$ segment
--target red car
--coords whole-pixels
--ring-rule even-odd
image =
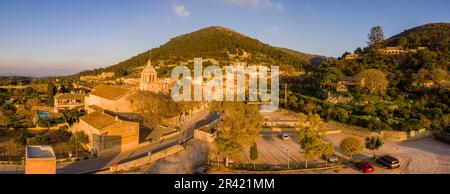
[[[359,162],[354,165],[359,169],[362,170],[363,173],[370,173],[374,172],[375,169],[374,168],[369,162]]]

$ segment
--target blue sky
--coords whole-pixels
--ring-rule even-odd
[[[450,22],[450,1],[444,0],[314,0],[0,0],[0,74],[14,74],[39,76],[72,74],[82,70],[108,66],[127,59],[137,54],[165,43],[172,37],[212,25],[225,26],[270,44],[289,48],[308,53],[330,56],[338,56],[359,46],[365,46],[368,32],[372,26],[379,25],[383,26],[387,37],[412,27],[433,22]]]

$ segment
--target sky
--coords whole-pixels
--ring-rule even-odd
[[[450,22],[450,1],[446,0],[279,0],[0,0],[0,75],[52,76],[73,74],[83,70],[109,66],[165,43],[173,37],[210,26],[224,26],[275,46],[284,47],[308,53],[336,57],[347,51],[352,51],[356,48],[366,46],[367,34],[372,26],[380,25],[384,28],[385,36],[390,37],[412,27],[434,22]]]

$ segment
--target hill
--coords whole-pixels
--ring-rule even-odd
[[[384,44],[387,46],[395,46],[399,45],[408,48],[416,48],[420,46],[425,46],[432,50],[446,51],[450,50],[450,23],[430,23],[407,30],[386,40]]]
[[[276,65],[280,65],[281,69],[290,71],[301,70],[310,63],[309,60],[316,56],[291,50],[274,47],[230,29],[218,26],[209,27],[173,38],[165,44],[157,48],[152,49],[112,66],[106,68],[81,72],[79,75],[83,75],[96,74],[102,71],[113,71],[120,75],[127,75],[131,73],[133,69],[144,65],[151,55],[153,63],[159,65],[163,70],[162,74],[169,72],[167,68],[177,65],[184,64],[192,65],[194,57],[200,57],[204,59],[206,66],[212,64],[221,66],[228,65],[233,62],[247,62],[247,64]]]
[[[327,61],[317,66],[312,66],[303,80],[291,80],[289,88],[286,105],[292,110],[307,113],[313,110],[326,119],[369,128],[376,131],[390,129],[402,131],[411,131],[423,129],[432,130],[441,130],[450,127],[450,42],[450,23],[434,23],[420,26],[407,30],[384,41],[380,44],[375,44],[360,50],[358,59],[348,60],[343,59]],[[407,49],[414,49],[425,46],[427,49],[395,54],[384,54],[379,52],[380,47],[401,45]]]

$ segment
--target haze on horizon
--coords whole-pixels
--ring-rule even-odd
[[[347,51],[352,51],[357,47],[366,45],[367,34],[371,27],[377,25],[383,26],[387,38],[404,30],[420,25],[437,22],[450,22],[450,2],[446,0],[402,0],[392,1],[388,0],[370,1],[348,0],[343,1],[327,0],[160,0],[73,0],[69,1],[51,0],[2,0],[0,6],[0,75],[50,76],[74,74],[80,71],[113,65],[151,48],[158,47],[177,35],[191,32],[207,26],[225,26],[269,44],[292,49],[307,53],[336,57]]]

